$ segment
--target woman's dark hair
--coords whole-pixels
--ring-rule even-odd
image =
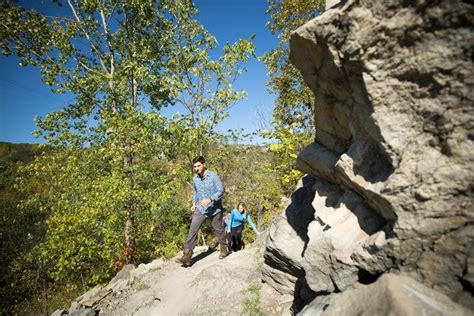
[[[203,165],[205,162],[205,160],[203,156],[198,156],[194,157],[192,161],[193,161],[193,165],[194,164],[198,162],[202,163]]]

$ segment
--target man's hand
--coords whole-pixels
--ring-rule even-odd
[[[196,207],[194,203],[191,208],[191,213],[195,213],[194,212],[196,209]]]
[[[212,200],[209,198],[205,199],[204,199],[200,201],[200,205],[204,207],[205,207],[210,204]]]

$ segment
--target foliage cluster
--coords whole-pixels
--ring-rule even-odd
[[[324,7],[324,0],[268,0],[269,5],[267,12],[270,16],[270,21],[266,24],[273,34],[278,35],[280,42],[276,48],[266,53],[262,58],[268,69],[269,80],[267,83],[268,91],[277,95],[274,106],[273,117],[273,131],[263,131],[263,136],[278,141],[269,148],[275,156],[277,168],[280,173],[280,181],[287,195],[292,190],[297,181],[301,178],[302,174],[292,167],[299,151],[313,141],[315,130],[313,120],[313,101],[314,95],[304,82],[300,72],[289,62],[289,43],[290,33],[309,20],[317,16]]]
[[[262,310],[261,309],[261,304],[260,297],[261,285],[256,283],[252,283],[247,290],[247,297],[245,298],[243,303],[244,307],[242,314],[242,315],[257,316],[263,316],[264,314]]]

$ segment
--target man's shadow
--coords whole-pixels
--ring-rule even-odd
[[[207,247],[209,248],[205,251],[200,253],[194,257],[193,256],[191,263],[192,261],[191,266],[195,264],[197,262],[205,258],[211,254],[217,251],[217,249],[212,247]]]

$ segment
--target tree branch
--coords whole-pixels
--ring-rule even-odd
[[[71,9],[76,20],[79,24],[78,24],[82,31],[84,35],[90,44],[92,48],[95,52],[104,72],[109,73],[101,56],[101,52],[97,49],[89,35],[86,30],[82,27],[83,23],[80,18],[74,6],[71,2],[71,0],[67,0],[68,4]]]

